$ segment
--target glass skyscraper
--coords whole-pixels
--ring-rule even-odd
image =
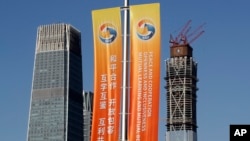
[[[92,124],[93,108],[93,92],[83,92],[83,116],[84,120],[83,127],[84,133],[83,131],[84,140],[82,141],[90,141],[91,139],[91,130]]]
[[[59,23],[57,24],[43,25],[38,27],[35,55],[31,97],[28,128],[27,141],[83,141],[83,118],[82,73],[81,34],[77,29],[68,24]]]

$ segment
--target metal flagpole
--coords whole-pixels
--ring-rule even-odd
[[[128,43],[128,27],[129,9],[129,0],[124,0],[124,6],[123,11],[124,11],[123,36],[123,73],[122,90],[122,116],[121,123],[122,121],[121,130],[121,141],[126,141],[127,137],[127,110],[128,86],[128,67],[128,52],[129,48]]]

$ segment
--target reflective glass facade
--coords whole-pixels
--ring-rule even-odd
[[[33,78],[31,99],[28,130],[27,141],[83,141],[83,107],[82,86],[82,82],[81,37],[80,32],[69,24],[52,24],[50,25],[43,25],[38,28],[35,59],[34,65]]]
[[[91,132],[93,111],[93,93],[91,92],[83,92],[83,119],[84,117],[83,129],[84,133],[83,131],[84,140],[82,141],[90,141],[91,139]]]

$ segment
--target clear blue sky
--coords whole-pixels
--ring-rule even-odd
[[[161,96],[159,141],[164,141],[165,135],[166,101],[164,86],[166,82],[162,79],[165,75],[165,69],[164,60],[169,57],[169,37],[170,33],[176,33],[190,18],[192,21],[192,27],[197,27],[206,21],[205,33],[192,44],[194,51],[194,56],[198,64],[199,89],[198,94],[197,114],[198,122],[198,141],[229,141],[229,124],[250,124],[250,114],[249,110],[250,106],[250,94],[249,90],[250,86],[250,47],[249,43],[250,33],[250,20],[249,16],[250,10],[250,0],[215,0],[211,1],[203,0],[130,0],[130,4],[139,4],[157,2],[161,4],[162,47],[161,62]],[[1,141],[22,141],[26,140],[28,117],[32,79],[37,28],[40,25],[62,22],[71,24],[80,30],[82,34],[83,71],[84,87],[85,90],[93,90],[93,50],[91,10],[110,7],[123,6],[123,0],[42,0],[38,1],[30,0],[1,0],[0,5],[0,113],[0,135]]]

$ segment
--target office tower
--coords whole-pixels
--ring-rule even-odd
[[[92,121],[93,105],[93,93],[91,92],[83,92],[83,122],[84,120],[83,125],[83,132],[84,140],[82,141],[90,141],[91,137],[91,133]]]
[[[58,23],[60,24],[41,25],[38,29],[35,54],[35,58],[33,76],[31,98],[29,117],[28,133],[27,138],[28,141],[83,141],[83,108],[82,85],[82,75],[81,34],[77,29],[68,24]]]
[[[167,93],[167,128],[166,141],[197,141],[197,129],[196,108],[196,103],[197,95],[196,97],[197,85],[196,87],[197,79],[197,64],[194,60],[192,56],[192,47],[188,44],[181,44],[179,45],[177,44],[170,47],[170,54],[171,58],[166,61],[166,68],[167,70],[165,79],[167,83],[166,87]]]

